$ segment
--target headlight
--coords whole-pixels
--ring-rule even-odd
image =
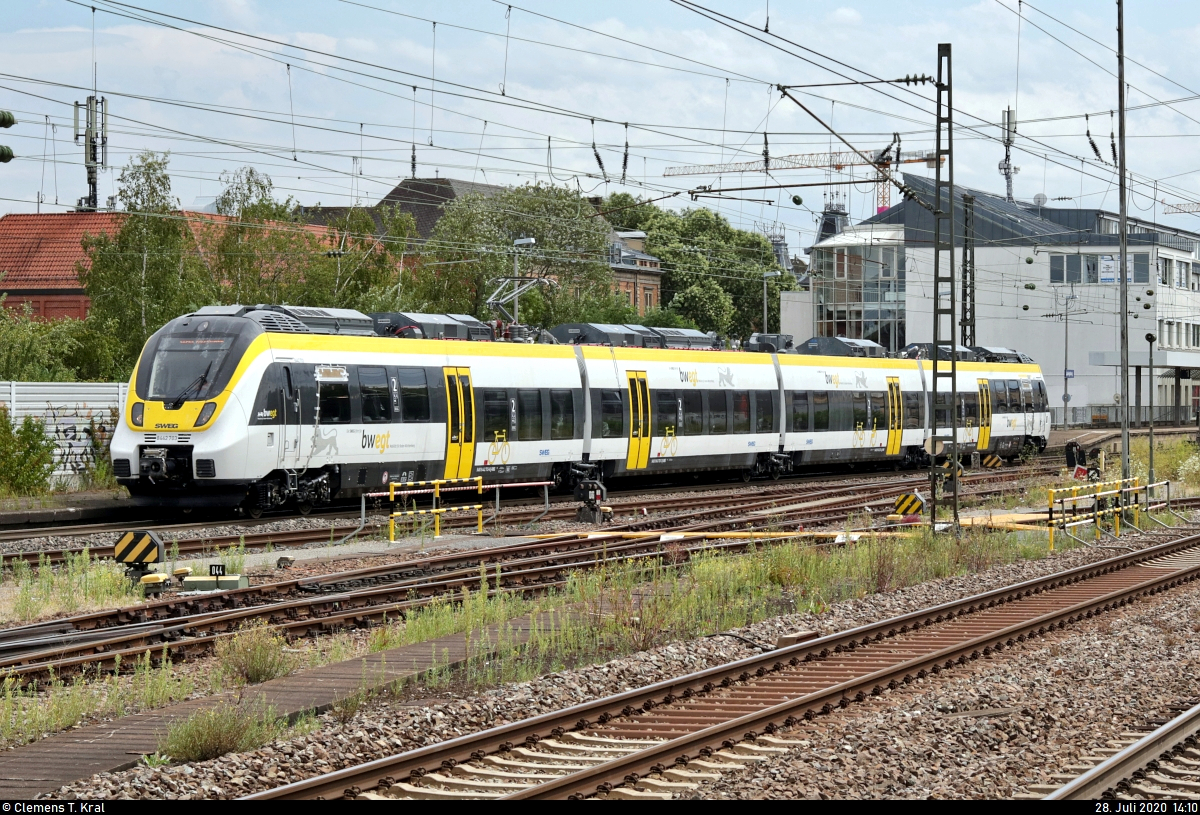
[[[215,402],[208,402],[203,407],[195,423],[195,427],[200,427],[208,423],[208,421],[212,418],[217,406]]]
[[[140,427],[143,425],[144,415],[144,403],[139,402],[134,404],[131,410],[131,421],[135,426]]]

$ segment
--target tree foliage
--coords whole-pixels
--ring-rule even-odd
[[[627,320],[634,312],[613,295],[612,273],[608,265],[609,228],[580,193],[566,188],[541,183],[506,189],[489,197],[476,194],[465,195],[448,203],[432,237],[433,255],[428,263],[414,267],[408,295],[413,309],[467,313],[486,320],[494,317],[485,303],[502,278],[514,276],[514,256],[517,260],[516,275],[555,281],[521,296],[520,315],[522,322],[546,326],[575,321]],[[512,245],[517,238],[534,238],[536,245],[518,250]]]
[[[763,273],[770,271],[780,271],[769,240],[760,234],[734,228],[723,216],[704,208],[686,209],[680,213],[662,209],[653,204],[641,202],[626,193],[616,193],[603,203],[610,222],[619,230],[639,230],[647,232],[646,251],[660,258],[664,272],[662,299],[672,310],[685,314],[706,330],[728,331],[731,336],[746,337],[762,328]],[[768,303],[772,329],[778,326],[780,291],[793,289],[796,281],[789,269],[781,277],[768,279]],[[730,312],[727,323],[718,328],[725,312]],[[705,297],[714,299],[711,304],[703,304]]]

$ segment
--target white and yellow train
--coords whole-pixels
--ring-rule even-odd
[[[931,434],[931,361],[683,349],[416,339],[381,335],[368,316],[345,310],[231,306],[209,307],[169,322],[148,341],[132,377],[127,405],[110,447],[115,475],[141,503],[185,507],[242,506],[251,513],[292,504],[301,510],[383,487],[389,482],[483,475],[487,482],[599,478],[709,471],[735,471],[745,478],[773,476],[811,465],[858,462],[913,466],[924,459],[923,446]],[[939,428],[949,427],[951,410],[958,411],[960,452],[982,451],[1013,457],[1027,445],[1044,448],[1050,426],[1042,371],[1034,364],[958,362],[958,405],[944,393],[933,403]]]

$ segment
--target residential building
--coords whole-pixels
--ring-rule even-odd
[[[661,306],[661,264],[658,258],[645,252],[646,233],[641,231],[611,232],[610,239],[609,264],[613,274],[615,291],[642,315]]]
[[[424,178],[420,179],[405,179],[375,204],[361,208],[369,214],[375,222],[378,235],[383,231],[382,210],[384,206],[395,207],[401,212],[413,216],[419,239],[426,240],[430,238],[437,223],[444,213],[445,205],[465,195],[474,194],[490,197],[507,188],[501,186],[462,181],[448,178]],[[336,218],[343,218],[352,207],[325,207],[317,206],[300,208],[301,217],[312,224],[325,224]]]
[[[955,263],[961,279],[963,231],[963,195],[972,196],[975,250],[975,345],[1011,347],[1037,360],[1045,372],[1052,405],[1112,407],[1119,392],[1118,215],[1107,210],[1062,208],[1007,202],[1003,196],[959,187],[955,192]],[[832,230],[811,248],[811,292],[795,292],[782,304],[783,331],[803,339],[811,335],[872,339],[894,354],[909,344],[932,341],[932,298],[949,298],[949,291],[933,292],[932,214],[916,201],[907,200],[861,223]],[[1200,370],[1193,384],[1192,372],[1200,366],[1200,235],[1130,217],[1128,231],[1129,326],[1132,403],[1139,407],[1146,403],[1150,386],[1148,332],[1155,335],[1155,405],[1200,408]],[[904,180],[925,202],[933,199],[933,181],[910,173]],[[959,341],[960,326],[944,326],[942,336]]]
[[[90,302],[79,279],[77,268],[89,261],[81,243],[85,235],[114,234],[120,229],[123,214],[108,212],[65,212],[40,214],[11,214],[0,217],[0,292],[8,309],[19,309],[28,305],[33,315],[48,318],[70,317],[81,318],[86,316]]]

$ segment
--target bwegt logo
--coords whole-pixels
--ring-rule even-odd
[[[363,434],[361,447],[364,449],[369,449],[373,447],[382,455],[387,449],[390,442],[390,432],[378,434]]]

